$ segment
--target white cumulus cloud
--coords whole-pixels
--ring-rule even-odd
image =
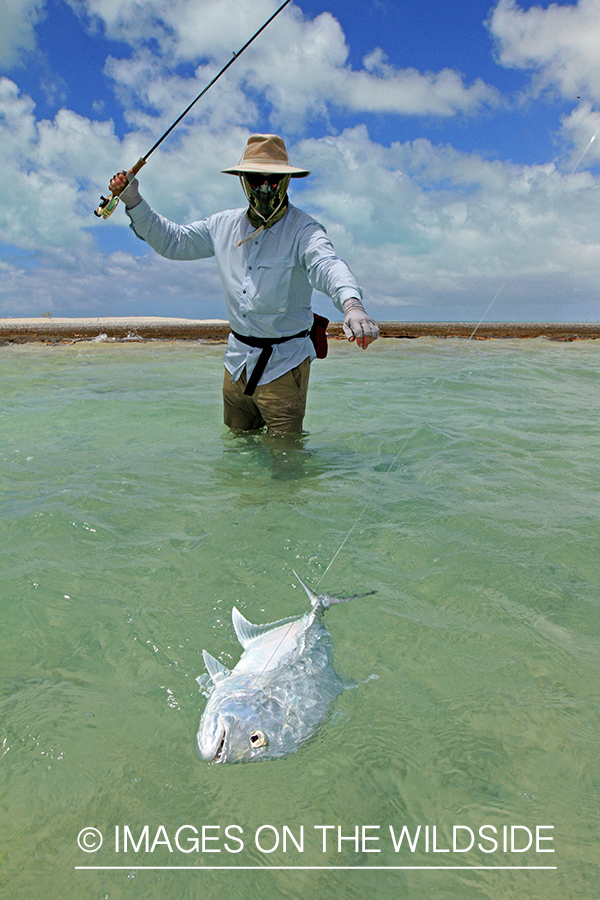
[[[499,93],[480,79],[467,86],[460,74],[448,68],[436,73],[393,67],[378,47],[365,57],[362,68],[354,70],[348,61],[349,51],[340,23],[327,11],[312,19],[305,18],[299,8],[291,5],[272,23],[257,43],[252,45],[229,72],[228,81],[233,86],[228,96],[215,93],[209,102],[242,111],[247,86],[263,94],[272,107],[272,124],[300,131],[309,120],[326,116],[332,107],[358,112],[448,116],[476,113],[485,107],[498,105]],[[108,0],[86,0],[75,7],[92,22],[100,22],[109,37],[126,42],[134,49],[132,57],[110,60],[107,70],[121,99],[140,100],[159,113],[173,112],[178,96],[193,97],[192,88],[202,87],[200,76],[210,80],[276,8],[275,2],[259,2],[246,6],[224,0],[175,0],[167,5],[150,0],[141,7],[137,3]],[[195,85],[193,78],[184,83],[167,72],[181,62],[200,65]],[[173,81],[173,92],[166,90],[168,80]],[[161,70],[164,76],[157,85]],[[152,53],[147,52],[152,41]]]
[[[598,75],[600,68],[600,2],[596,0],[580,0],[574,5],[551,4],[547,9],[536,5],[524,10],[515,0],[500,0],[490,16],[489,27],[497,43],[498,59],[504,66],[535,71],[537,76],[536,83],[538,88],[555,87],[565,98],[574,99],[578,97],[600,104],[600,82]]]
[[[292,199],[322,222],[364,287],[367,304],[382,318],[478,318],[490,296],[505,283],[497,318],[517,318],[524,297],[540,318],[555,318],[549,298],[559,291],[563,309],[574,303],[583,317],[594,307],[600,282],[600,180],[583,165],[600,159],[600,115],[594,108],[592,73],[597,48],[585,42],[583,26],[600,4],[582,0],[575,6],[523,10],[510,0],[500,0],[489,21],[503,64],[534,70],[540,85],[585,98],[562,120],[562,133],[573,148],[571,163],[562,171],[551,161],[521,166],[421,139],[384,145],[372,140],[360,114],[451,116],[475,113],[500,102],[497,92],[478,79],[468,86],[456,71],[424,72],[394,67],[377,47],[364,58],[362,68],[351,67],[345,36],[338,21],[327,12],[309,20],[293,5],[270,28],[268,40],[250,49],[156,153],[140,174],[141,191],[162,214],[183,223],[244,202],[238,180],[219,171],[238,161],[249,133],[264,125],[264,105],[270,110],[271,127],[285,134],[293,163],[312,169],[311,178],[293,184]],[[224,315],[216,270],[210,263],[178,264],[162,260],[124,229],[127,222],[120,208],[107,223],[94,218],[93,210],[112,173],[135,162],[276,6],[264,0],[240,10],[230,0],[139,4],[128,0],[72,0],[80,15],[115,39],[130,43],[131,53],[109,57],[104,71],[122,106],[127,134],[118,138],[111,119],[93,120],[64,107],[51,119],[39,119],[33,101],[10,78],[0,78],[0,240],[16,251],[2,261],[2,314],[31,315],[46,311],[74,315],[135,314]],[[325,121],[333,108],[353,112],[356,125],[340,133],[306,139],[306,122]],[[27,48],[40,7],[22,4],[20,22],[30,24],[14,47]],[[99,247],[122,245],[120,253],[102,253]],[[333,308],[320,298],[321,309],[331,316]]]
[[[21,61],[24,51],[32,51],[35,47],[35,26],[43,13],[45,0],[0,0],[0,71],[6,71]]]
[[[600,179],[584,171],[562,175],[552,163],[526,167],[487,159],[423,140],[394,144],[387,149],[370,141],[365,127],[356,127],[339,136],[301,142],[298,148],[302,165],[312,168],[315,175],[307,185],[302,199],[326,225],[341,253],[352,262],[371,302],[395,305],[404,297],[407,303],[428,303],[445,290],[456,297],[470,285],[507,279],[549,278],[575,272],[596,282],[600,267],[600,218],[596,215],[600,198]]]
[[[579,311],[596,302],[600,268],[600,179],[585,170],[563,174],[552,163],[524,166],[490,160],[421,139],[384,146],[373,141],[363,125],[338,135],[289,143],[292,161],[313,171],[312,177],[293,184],[292,200],[324,223],[340,255],[347,259],[364,288],[367,303],[380,318],[435,319],[478,318],[486,302],[504,281],[513,292],[496,306],[496,318],[520,318],[522,297],[538,296],[536,318],[554,319],[550,299],[560,284],[562,308],[577,300]],[[3,278],[3,314],[39,314],[40,310],[73,315],[130,314],[224,315],[216,270],[210,262],[182,263],[161,260],[146,246],[123,231],[123,252],[106,255],[96,251],[89,237],[95,230],[125,228],[127,221],[120,207],[106,224],[91,216],[96,199],[89,181],[93,167],[109,166],[106,146],[121,158],[135,159],[133,138],[120,144],[108,129],[103,154],[90,161],[85,147],[99,141],[98,125],[63,111],[52,122],[35,123],[31,101],[19,96],[14,85],[3,83],[6,107],[13,104],[15,134],[13,172],[17,172],[16,219],[1,222],[5,239],[34,252],[39,264],[33,267],[11,262]],[[199,124],[163,152],[159,164],[146,166],[140,173],[141,190],[154,207],[177,221],[184,222],[243,201],[238,179],[220,173],[220,168],[237,160],[249,132],[238,127],[212,134]],[[336,317],[328,301],[319,300],[321,311]],[[17,170],[17,146],[29,148],[19,159],[24,171]],[[571,299],[565,286],[570,281],[579,287]],[[71,169],[78,173],[80,182],[69,181]],[[24,170],[35,161],[35,175]]]

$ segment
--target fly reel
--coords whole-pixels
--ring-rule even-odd
[[[94,212],[95,215],[100,218],[107,219],[113,212],[116,208],[118,204],[121,191],[118,195],[113,192],[112,191],[109,197],[101,196],[99,207]],[[146,162],[145,158],[141,157],[130,170],[131,176],[130,181],[137,174]]]

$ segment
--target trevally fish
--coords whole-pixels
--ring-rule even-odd
[[[281,757],[296,751],[299,745],[311,737],[327,717],[334,702],[345,686],[332,664],[333,649],[330,635],[322,621],[323,612],[331,606],[369,595],[376,591],[345,598],[334,598],[327,594],[317,595],[294,573],[310,598],[312,608],[308,613],[266,624],[253,625],[234,607],[232,611],[233,628],[244,651],[238,664],[230,671],[204,650],[203,658],[212,683],[212,688],[200,722],[197,738],[198,751],[203,759],[215,763],[238,762]]]

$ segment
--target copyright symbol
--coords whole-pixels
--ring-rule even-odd
[[[88,827],[81,830],[78,835],[77,840],[80,849],[85,852],[96,852],[102,846],[103,838],[102,833],[97,829],[92,827]]]

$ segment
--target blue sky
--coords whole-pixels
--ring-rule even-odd
[[[488,320],[598,321],[600,288],[600,0],[536,4],[514,0],[475,0],[459,5],[453,0],[378,0],[357,5],[335,0],[304,0],[291,4],[221,79],[148,162],[140,177],[142,194],[162,213],[182,223],[243,202],[238,182],[219,170],[236,162],[250,132],[282,133],[294,163],[312,169],[311,178],[293,184],[292,200],[320,220],[362,284],[367,307],[379,320],[478,321],[499,290]],[[129,231],[121,208],[105,223],[92,215],[112,173],[143,154],[227,60],[279,5],[271,0],[148,0],[1,0],[3,23],[0,49],[0,316],[174,315],[204,318],[225,316],[214,262],[178,263],[161,260]],[[315,308],[337,318],[326,298],[316,297]]]

